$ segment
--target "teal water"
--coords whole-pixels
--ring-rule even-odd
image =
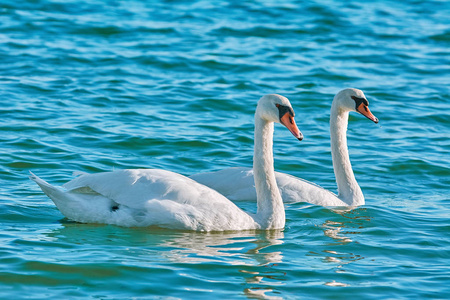
[[[233,298],[310,299],[446,299],[450,293],[450,194],[450,6],[447,1],[298,1],[63,1],[53,0],[17,1],[3,0],[0,6],[0,143],[0,299],[149,299],[156,298],[189,299]],[[285,230],[262,232],[197,233],[151,228],[124,228],[102,225],[78,224],[64,218],[49,199],[27,177],[30,170],[57,186],[71,179],[73,171],[97,172],[128,168],[162,168],[188,175],[235,166],[252,166],[253,117],[256,101],[265,93],[279,93],[288,97],[296,110],[296,120],[306,139],[300,143],[278,126],[274,137],[275,170],[289,173],[335,190],[329,143],[328,120],[332,96],[344,87],[361,88],[369,99],[372,112],[381,120],[378,126],[358,115],[350,116],[348,139],[353,169],[366,197],[365,206],[345,211],[300,203],[286,205],[287,224]],[[241,207],[252,210],[255,204],[243,202]]]

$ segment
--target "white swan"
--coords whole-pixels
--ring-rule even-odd
[[[289,129],[300,141],[303,137],[295,123],[293,110],[288,99],[279,95],[266,95],[259,100],[255,114],[254,169],[257,200],[257,213],[253,215],[248,214],[240,209],[232,202],[214,190],[198,183],[191,179],[176,173],[158,169],[123,170],[96,174],[83,174],[64,185],[62,189],[51,185],[31,173],[30,177],[55,204],[64,216],[72,220],[84,223],[102,223],[133,227],[156,225],[160,227],[201,231],[245,230],[250,229],[276,229],[283,228],[285,224],[285,213],[283,203],[276,184],[273,163],[273,138],[274,122],[280,122]]]
[[[348,122],[348,116],[350,111],[355,111],[365,116],[377,124],[379,120],[371,113],[368,107],[368,102],[363,92],[357,89],[344,89],[337,94],[332,102],[330,120],[331,148],[333,165],[338,189],[338,195],[335,194],[319,186],[302,179],[286,174],[276,172],[276,179],[284,202],[307,202],[318,205],[327,206],[354,206],[363,205],[365,202],[362,191],[355,178],[351,165],[348,152],[346,134]],[[237,167],[214,172],[202,173],[189,176],[193,179],[218,191],[233,201],[240,200],[251,200],[256,198],[254,185],[253,170],[249,168]]]

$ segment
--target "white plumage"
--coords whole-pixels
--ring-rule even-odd
[[[365,204],[363,193],[354,176],[348,152],[346,135],[349,111],[357,111],[376,123],[378,119],[370,112],[366,98],[363,92],[357,89],[344,89],[335,96],[332,105],[330,117],[331,150],[338,191],[338,195],[306,180],[287,174],[275,172],[277,184],[284,202],[290,203],[299,202],[307,202],[313,204],[325,206],[356,206]],[[244,200],[256,200],[256,193],[252,168],[236,167],[214,172],[200,173],[189,177],[216,190],[233,201]]]
[[[154,225],[166,228],[183,229],[201,231],[244,230],[249,229],[274,229],[283,228],[285,223],[284,207],[275,182],[272,150],[273,122],[282,122],[297,138],[301,139],[301,135],[293,119],[293,111],[287,98],[277,95],[266,95],[259,100],[255,115],[255,154],[254,161],[258,192],[258,209],[255,215],[247,214],[218,192],[189,178],[173,172],[157,169],[121,170],[95,174],[82,174],[66,184],[61,188],[52,186],[32,173],[30,177],[55,204],[64,216],[74,221],[86,223],[101,223],[132,227],[137,226],[141,227]],[[281,108],[285,109],[286,113],[281,114]]]

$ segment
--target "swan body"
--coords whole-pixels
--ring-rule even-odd
[[[252,168],[242,167],[233,167],[218,171],[195,174],[189,177],[192,179],[216,190],[232,201],[251,201],[256,199],[256,190],[254,186],[254,177]],[[277,184],[284,203],[307,202],[318,205],[327,206],[348,206],[345,202],[338,198],[336,194],[316,184],[289,174],[279,172],[275,172]]]
[[[88,174],[82,175],[63,185],[63,189],[52,186],[33,174],[30,178],[36,182],[47,196],[51,198],[63,215],[72,220],[84,223],[101,223],[118,225],[130,227],[142,227],[154,225],[166,228],[185,229],[200,231],[216,231],[225,228],[229,230],[238,230],[239,228],[258,229],[259,225],[251,216],[245,213],[222,195],[207,187],[176,173],[157,169],[138,169],[134,170],[121,170],[96,174]]]
[[[124,170],[94,174],[82,174],[61,187],[55,187],[31,173],[30,179],[37,183],[45,194],[52,200],[63,215],[72,220],[84,223],[100,223],[131,227],[144,227],[153,225],[168,228],[201,231],[245,230],[254,229],[276,229],[283,228],[285,223],[285,214],[282,200],[276,185],[273,167],[273,155],[272,150],[274,122],[281,122],[301,141],[302,135],[295,124],[293,110],[287,98],[279,95],[266,95],[259,100],[255,115],[255,140],[254,175],[258,201],[257,213],[253,215],[243,211],[224,196],[212,189],[180,174],[160,169],[146,169]]]
[[[354,111],[362,114],[377,124],[378,119],[370,112],[366,98],[363,92],[357,89],[344,89],[334,97],[331,109],[330,121],[331,148],[333,164],[338,190],[337,195],[315,184],[300,178],[287,174],[275,172],[277,184],[284,202],[290,203],[299,202],[307,202],[318,205],[327,206],[359,206],[365,203],[364,196],[354,176],[349,157],[346,134],[347,129],[349,112]],[[189,176],[193,179],[218,191],[233,201],[257,199],[254,184],[254,174],[252,168],[237,167],[214,172],[202,173]]]

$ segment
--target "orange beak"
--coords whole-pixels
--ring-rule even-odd
[[[303,135],[298,128],[293,117],[287,112],[282,116],[280,120],[283,125],[299,140],[301,141],[303,139]]]
[[[357,108],[356,110],[363,115],[369,119],[376,123],[378,123],[379,120],[372,114],[368,106],[363,103],[361,103]]]

